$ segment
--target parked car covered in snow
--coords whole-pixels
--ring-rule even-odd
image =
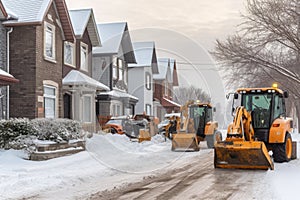
[[[102,128],[105,132],[109,132],[113,134],[125,134],[132,131],[132,123],[131,119],[127,116],[120,116],[118,117],[112,117]]]

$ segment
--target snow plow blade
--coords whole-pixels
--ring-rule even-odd
[[[183,133],[176,133],[178,134],[173,134],[172,145],[172,151],[182,150],[183,151],[191,151],[191,150],[195,151],[199,151],[200,149],[199,147],[197,138],[195,134]]]
[[[215,168],[225,168],[248,169],[260,169],[267,170],[270,168],[272,171],[274,168],[274,164],[269,155],[266,147],[263,142],[255,141],[251,142],[247,141],[224,141],[222,142],[217,142],[215,145],[214,162]]]

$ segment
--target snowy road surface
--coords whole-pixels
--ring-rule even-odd
[[[300,160],[296,159],[288,163],[275,163],[275,171],[247,170],[235,170],[213,169],[213,150],[207,148],[205,142],[201,143],[201,150],[197,152],[170,152],[171,142],[164,142],[163,138],[157,136],[150,142],[139,143],[130,141],[126,136],[114,135],[108,135],[96,135],[87,141],[87,151],[70,156],[39,162],[24,160],[20,158],[22,152],[14,151],[0,151],[0,199],[131,199],[273,199],[277,200],[284,199],[299,199]],[[293,139],[299,141],[299,134],[293,134]]]

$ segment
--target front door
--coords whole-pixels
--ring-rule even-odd
[[[64,98],[63,96],[64,102],[64,118],[66,118],[71,119],[72,115],[71,117],[72,103],[72,96],[69,94],[64,94]]]

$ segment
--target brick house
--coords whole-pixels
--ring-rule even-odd
[[[100,40],[97,27],[92,9],[82,9],[78,10],[70,10],[69,12],[76,39],[75,43],[65,41],[64,48],[63,87],[64,113],[64,118],[70,118],[81,122],[84,129],[91,132],[95,132],[97,122],[96,117],[95,100],[97,91],[102,91],[109,90],[109,88],[103,84],[91,78],[92,70],[92,48],[101,46]]]
[[[63,69],[63,50],[64,41],[74,42],[74,33],[66,5],[65,0],[38,0],[34,1],[28,0],[17,1],[13,0],[2,0],[4,7],[8,9],[14,13],[15,19],[4,22],[5,27],[11,27],[12,31],[10,34],[10,71],[21,83],[10,86],[10,117],[41,118],[54,118],[63,117],[62,83]]]
[[[11,29],[6,29],[8,28],[4,27],[3,22],[7,21],[12,18],[11,14],[7,12],[4,6],[0,0],[0,119],[8,119],[9,117],[9,110],[8,106],[9,98],[9,94],[7,91],[9,90],[9,86],[7,86],[7,85],[18,82],[18,80],[14,78],[10,73],[9,75],[9,61],[8,63],[9,55],[9,46],[8,48],[9,41],[9,37],[8,37],[11,31]]]
[[[126,115],[132,115],[135,111],[135,106],[138,101],[138,98],[128,93],[128,64],[132,63],[136,63],[136,61],[128,28],[127,22],[123,22],[117,23],[98,24],[98,28],[103,47],[97,47],[93,48],[93,72],[92,77],[96,80],[104,84],[110,88],[110,92],[104,92],[98,93],[97,97],[96,112],[98,116],[102,117]]]
[[[139,100],[136,105],[136,113],[144,113],[144,112],[148,115],[157,115],[153,110],[153,98],[154,88],[153,79],[153,75],[159,73],[158,70],[156,53],[155,44],[154,42],[134,42],[133,45],[135,55],[137,63],[135,64],[129,64],[128,75],[128,89],[129,93],[139,98]]]
[[[180,107],[181,105],[177,103],[172,100],[173,94],[173,87],[178,86],[178,80],[176,64],[176,60],[168,58],[159,58],[158,61],[158,65],[159,73],[153,75],[155,91],[154,89],[154,100],[155,98],[154,105],[154,109],[157,115],[160,119],[163,119],[165,114],[167,113],[178,112],[180,111]]]

